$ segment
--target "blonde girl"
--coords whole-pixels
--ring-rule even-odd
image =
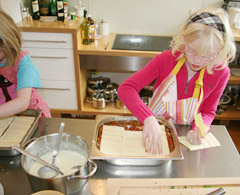
[[[159,125],[155,117],[159,116],[172,121],[177,124],[184,125],[192,125],[192,129],[187,134],[187,139],[193,144],[201,144],[201,137],[203,137],[209,132],[211,124],[214,118],[218,103],[227,83],[230,73],[228,63],[234,59],[236,50],[227,15],[224,10],[215,8],[207,8],[195,12],[187,19],[179,35],[173,38],[170,51],[164,51],[151,60],[144,68],[133,75],[122,83],[118,90],[118,95],[128,108],[144,125],[142,144],[150,152],[154,154],[158,151],[160,154],[162,149],[161,142],[161,133]],[[138,94],[140,90],[155,80],[154,91],[149,107],[144,104]],[[146,139],[148,142],[146,146]]]
[[[40,79],[39,71],[32,61],[27,51],[22,51],[21,48],[22,41],[21,40],[21,34],[18,28],[11,17],[2,10],[0,9],[0,71],[0,118],[9,116],[23,111],[27,109],[41,109],[43,112],[42,116],[47,117],[51,117],[50,111],[45,101],[39,97],[38,93],[36,89],[41,86]]]

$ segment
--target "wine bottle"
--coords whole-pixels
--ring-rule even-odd
[[[63,0],[57,0],[57,16],[58,20],[60,20],[64,21],[64,7]]]
[[[32,6],[32,17],[35,21],[36,20],[40,19],[40,14],[38,0],[32,0],[31,4]]]
[[[50,7],[52,17],[53,16],[57,16],[57,4],[56,0],[51,0]]]
[[[40,10],[40,14],[41,16],[45,16],[49,15],[49,1],[47,0],[40,0],[39,3]]]

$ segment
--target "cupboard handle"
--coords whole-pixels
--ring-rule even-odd
[[[70,91],[72,90],[69,88],[52,88],[44,87],[40,87],[39,89],[52,90],[60,90],[65,91],[63,90]]]
[[[41,58],[54,59],[69,59],[66,57],[59,57],[45,56],[29,56],[32,58]]]
[[[67,41],[57,41],[43,40],[29,40],[23,39],[23,42],[37,42],[50,43],[67,43]]]

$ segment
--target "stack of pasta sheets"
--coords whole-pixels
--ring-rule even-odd
[[[105,154],[115,156],[141,157],[152,156],[156,156],[160,154],[157,154],[153,155],[153,154],[146,152],[144,147],[142,147],[142,131],[135,131],[125,130],[124,127],[113,126],[103,125],[102,139],[101,140],[100,151]],[[161,125],[162,139],[162,154],[160,155],[167,155],[170,153],[166,134],[164,125]]]
[[[12,146],[20,143],[26,135],[31,127],[35,120],[35,117],[33,116],[13,116],[11,117],[0,119],[0,147],[10,147]]]

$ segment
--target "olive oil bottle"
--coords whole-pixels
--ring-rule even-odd
[[[88,18],[85,18],[81,25],[81,30],[82,44],[87,45],[89,45],[91,42],[91,38],[90,25],[90,21],[89,23]]]

